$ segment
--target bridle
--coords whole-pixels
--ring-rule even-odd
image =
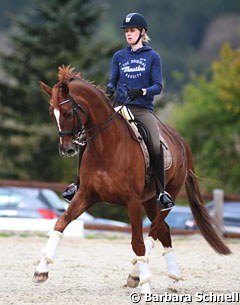
[[[88,120],[88,116],[89,114],[87,109],[81,104],[76,102],[69,92],[69,98],[59,103],[59,106],[67,103],[71,103],[72,107],[73,115],[73,126],[72,130],[67,130],[59,131],[58,134],[61,138],[68,136],[72,136],[73,137],[77,135],[78,136],[73,139],[73,143],[83,146],[88,142],[89,142],[95,138],[98,134],[102,133],[105,129],[109,127],[111,123],[119,114],[120,109],[111,115],[105,120],[99,124],[97,124],[90,128],[86,129],[82,123],[81,118],[78,112],[79,109],[86,117],[86,121]],[[92,132],[95,131],[91,136],[87,137],[85,136],[90,132]]]
[[[69,93],[69,98],[59,103],[59,106],[67,103],[71,103],[72,104],[73,118],[73,126],[72,130],[68,130],[60,131],[58,133],[59,137],[74,136],[80,133],[82,129],[83,125],[81,119],[81,118],[77,110],[81,110],[87,118],[88,116],[88,112],[83,105],[80,104],[76,102],[70,94]],[[77,121],[77,125],[76,123]]]

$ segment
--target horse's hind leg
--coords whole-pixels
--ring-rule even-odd
[[[45,282],[48,278],[48,264],[53,263],[55,256],[56,250],[60,240],[63,235],[64,230],[70,222],[78,217],[92,205],[95,201],[91,201],[86,198],[79,192],[75,196],[68,207],[67,211],[62,215],[58,219],[54,227],[54,230],[50,233],[49,238],[44,248],[41,249],[42,255],[40,262],[36,268],[33,278],[33,281],[37,283],[41,283]]]
[[[170,233],[169,228],[164,221],[164,220],[170,211],[170,210],[160,212],[160,210],[156,202],[156,198],[155,197],[143,203],[143,206],[147,216],[150,220],[152,222],[149,233],[149,236],[153,238],[154,240],[159,239],[163,245],[163,247],[172,247],[172,245]]]
[[[176,258],[171,242],[170,230],[168,224],[164,221],[161,226],[160,228],[159,226],[160,231],[158,233],[158,238],[159,240],[162,244],[164,248],[163,256],[164,256],[165,261],[169,277],[174,279],[177,280],[181,280],[182,278],[181,274],[176,262]]]
[[[140,281],[140,271],[137,264],[135,264],[128,277],[127,281],[127,285],[130,287],[134,288],[138,286]],[[150,256],[152,248],[154,247],[154,241],[158,238],[157,234],[157,230],[153,229],[151,233],[149,235],[144,241],[145,249],[145,256],[148,257]],[[158,210],[156,205],[156,201],[154,198],[150,200],[143,204],[148,216],[151,220],[153,220],[157,214]],[[167,210],[166,212],[163,213],[167,213]]]
[[[170,229],[168,225],[164,220],[167,215],[168,215],[169,211],[161,212],[160,211],[155,199],[152,199],[142,204],[148,217],[152,222],[151,228],[150,229],[149,234],[152,238],[157,239],[161,242],[164,248],[163,256],[164,256],[168,272],[168,276],[177,280],[182,279],[178,266],[177,266],[175,254],[172,247],[171,235],[170,234]]]

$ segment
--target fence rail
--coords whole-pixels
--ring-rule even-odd
[[[30,181],[24,180],[26,181],[18,180],[0,180],[0,186],[8,186],[19,187],[46,188],[51,189],[55,191],[61,192],[67,187],[67,183],[50,182],[34,181],[28,180]],[[223,201],[225,200],[227,201],[240,202],[240,195],[232,194],[225,194],[222,190],[222,198],[218,199],[215,205],[216,210],[222,210]],[[112,228],[98,225],[89,225],[85,224],[84,227],[90,230],[105,230],[125,232],[131,232],[131,228],[129,227],[124,228],[118,227],[113,226]],[[227,238],[240,238],[240,233],[227,233],[223,232],[223,223],[222,216],[218,212],[219,233],[223,236]],[[170,232],[175,235],[186,235],[200,233],[195,230],[194,231],[190,230],[178,230],[175,229]],[[212,193],[202,193],[203,200],[216,200],[215,189]],[[185,192],[180,192],[177,199],[182,199],[186,200],[187,196]],[[148,228],[144,228],[144,231],[147,232]]]
[[[49,182],[35,181],[27,180],[21,181],[23,180],[0,180],[0,186],[5,186],[20,187],[39,188],[47,188],[51,189],[55,191],[61,192],[67,187],[67,183]]]
[[[0,180],[0,186],[8,186],[38,188],[48,188],[58,192],[62,192],[68,185],[67,183],[53,182],[31,181],[33,180],[10,180],[2,179],[4,180]],[[224,199],[228,201],[240,201],[240,195],[234,194],[224,194]],[[213,198],[213,194],[209,192],[205,192],[201,194],[204,200],[212,200]],[[187,199],[187,196],[185,192],[181,192],[177,195],[178,199]]]

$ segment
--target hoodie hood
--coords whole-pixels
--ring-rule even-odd
[[[130,53],[133,53],[138,54],[142,52],[152,51],[152,49],[149,45],[145,45],[144,43],[143,47],[140,48],[135,51],[133,51],[130,45],[127,47],[127,51]]]

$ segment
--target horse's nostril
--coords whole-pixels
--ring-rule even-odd
[[[75,150],[71,148],[72,149],[68,149],[67,152],[68,155],[71,155],[75,153]]]

